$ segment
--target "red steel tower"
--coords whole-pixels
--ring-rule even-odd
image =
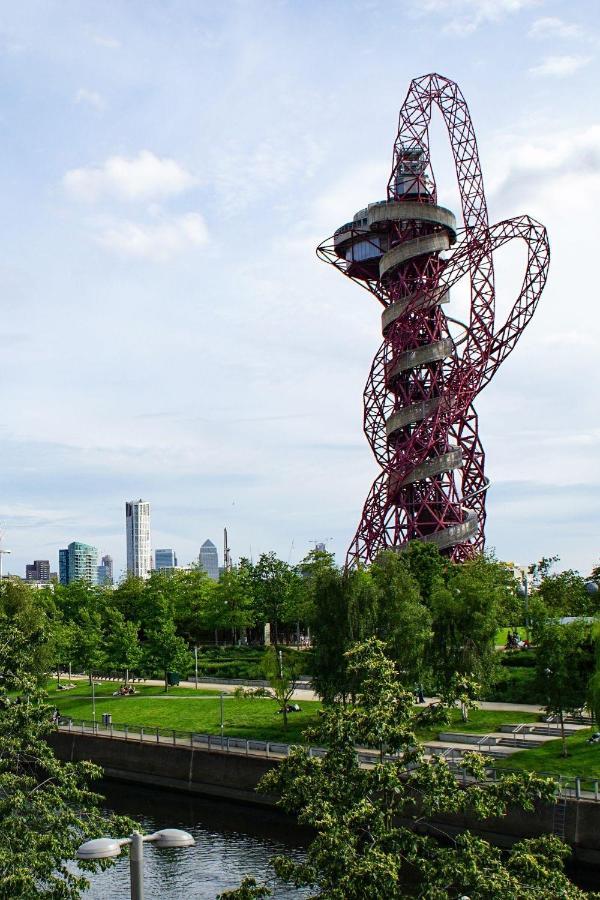
[[[455,561],[469,558],[484,548],[485,498],[489,482],[484,473],[484,452],[478,436],[478,419],[472,402],[513,348],[535,310],[547,277],[550,251],[544,227],[526,215],[489,226],[476,140],[467,106],[458,85],[440,75],[432,74],[413,80],[401,110],[386,200],[369,204],[319,246],[317,254],[374,295],[384,307],[382,317],[383,342],[374,359],[364,393],[364,431],[382,470],[370,490],[356,534],[348,551],[348,564],[368,564],[384,548],[401,548],[414,539],[434,543]],[[429,154],[429,127],[433,104],[439,108],[448,131],[455,164],[462,209],[462,224],[459,228],[453,213],[437,204],[437,193]],[[521,238],[527,244],[528,262],[521,290],[504,325],[496,327],[493,251],[514,238]],[[451,287],[467,275],[470,280],[471,296],[470,319],[464,326],[445,311]]]

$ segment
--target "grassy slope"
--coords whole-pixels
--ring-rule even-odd
[[[512,755],[501,763],[498,767],[567,775],[577,775],[591,779],[600,779],[600,744],[588,744],[587,739],[591,733],[591,729],[586,729],[567,739],[567,745],[569,754],[565,759],[562,755],[562,741],[558,740],[548,742],[538,749],[524,750]]]
[[[135,688],[139,693],[133,696],[113,697],[112,692],[117,688],[113,682],[96,686],[96,714],[98,722],[105,711],[112,714],[114,724],[121,724],[217,734],[220,730],[220,701],[213,691],[172,688],[167,696],[160,687],[143,685]],[[301,702],[301,713],[290,713],[288,731],[284,736],[282,717],[277,713],[274,701],[259,698],[239,700],[226,695],[224,701],[225,735],[266,740],[280,740],[285,737],[292,742],[299,742],[304,728],[314,723],[320,704],[316,702]],[[538,718],[535,714],[476,710],[471,712],[467,723],[462,722],[457,709],[449,726],[437,726],[418,729],[420,739],[437,739],[440,730],[469,731],[483,734],[496,730],[501,723],[533,721]],[[77,682],[77,687],[69,691],[56,691],[55,682],[49,682],[48,687],[50,697],[62,715],[78,719],[92,720],[91,688],[84,682]]]
[[[468,732],[484,734],[497,731],[501,724],[516,724],[526,722],[538,721],[541,717],[535,713],[504,711],[494,711],[478,709],[470,711],[468,722],[464,723],[461,718],[460,711],[457,709],[452,711],[451,722],[447,727],[437,725],[419,729],[417,733],[420,738],[424,740],[436,739],[441,731],[448,732]]]
[[[220,730],[220,698],[213,692],[182,688],[171,689],[168,695],[158,686],[136,686],[137,695],[113,698],[112,693],[116,688],[115,683],[97,685],[96,690],[96,717],[99,722],[103,713],[111,713],[115,725],[122,724],[218,734]],[[313,722],[320,704],[316,702],[301,702],[302,712],[290,714],[287,733],[284,734],[282,716],[277,713],[275,703],[267,699],[251,699],[237,700],[225,694],[223,707],[224,711],[225,735],[264,740],[280,740],[299,741],[303,729]],[[55,703],[61,715],[79,719],[92,720],[91,689],[87,683],[78,682],[76,688],[68,691],[57,691],[54,681],[48,688],[51,702]]]

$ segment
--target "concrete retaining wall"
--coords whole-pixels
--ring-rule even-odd
[[[258,806],[271,807],[275,805],[275,798],[256,793],[256,786],[263,775],[278,764],[278,760],[161,744],[142,743],[134,740],[111,739],[72,732],[54,732],[48,739],[58,757],[66,761],[90,760],[102,767],[106,776],[130,782],[212,797],[217,797]],[[437,834],[441,830],[451,835],[467,829],[502,847],[508,847],[517,840],[553,833],[554,807],[540,804],[532,814],[515,808],[505,817],[479,822],[464,816],[438,816],[434,824]],[[600,803],[581,801],[567,801],[565,839],[573,847],[575,859],[587,864],[600,864]]]

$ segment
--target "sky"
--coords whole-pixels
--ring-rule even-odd
[[[491,223],[526,212],[548,227],[552,253],[549,281],[536,313],[513,354],[476,401],[489,478],[487,544],[500,558],[526,564],[546,555],[587,573],[600,557],[598,290],[594,272],[600,245],[597,217],[600,204],[600,4],[595,0],[233,0],[229,2],[24,0],[3,4],[0,27],[0,512],[6,569],[19,575],[33,558],[57,561],[59,548],[79,539],[114,557],[117,574],[125,565],[125,500],[143,498],[151,502],[153,547],[175,547],[181,565],[192,560],[208,536],[220,547],[226,524],[234,559],[271,550],[294,564],[321,540],[342,560],[378,468],[362,432],[362,391],[380,336],[380,307],[372,297],[316,258],[315,247],[360,208],[385,196],[400,107],[412,78],[435,71],[458,82],[468,102],[478,139]],[[525,251],[512,246],[498,252],[498,323],[512,306],[524,274]],[[432,159],[442,204],[458,209],[449,145],[438,116],[432,131]],[[460,286],[451,296],[457,311],[465,304]]]

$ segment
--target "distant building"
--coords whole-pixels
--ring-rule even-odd
[[[152,558],[150,528],[150,502],[140,500],[126,502],[127,573],[137,577],[148,578],[152,568]]]
[[[155,569],[157,570],[172,569],[178,566],[176,554],[174,550],[169,548],[155,549]]]
[[[27,582],[50,582],[51,578],[50,564],[49,560],[36,560],[31,564],[26,564],[26,574],[25,578]]]
[[[97,580],[99,585],[113,585],[114,581],[113,570],[113,558],[109,555],[103,555],[101,562],[97,569]]]
[[[211,579],[219,581],[219,569],[218,552],[216,547],[208,538],[201,546],[199,554],[199,564],[209,576]]]
[[[60,583],[66,585],[79,580],[84,580],[92,584],[97,584],[97,564],[98,552],[96,547],[79,542],[71,542],[66,549],[59,550],[59,575]]]

